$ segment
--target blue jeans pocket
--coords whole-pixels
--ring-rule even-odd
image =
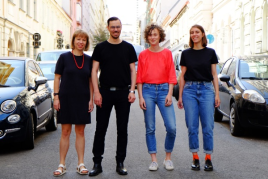
[[[192,83],[190,82],[186,82],[184,86],[184,89],[190,88],[192,85]]]
[[[209,90],[214,90],[214,87],[212,83],[204,83],[205,88]]]

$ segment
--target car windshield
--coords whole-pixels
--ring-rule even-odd
[[[24,86],[25,75],[24,74],[25,69],[24,68],[24,61],[16,60],[0,60],[0,87],[7,87],[11,86],[13,87],[20,86]]]
[[[54,76],[55,66],[57,64],[51,63],[43,63],[39,64],[39,65],[45,77],[49,80],[54,80],[54,78],[55,74]]]
[[[258,79],[263,79],[267,80],[268,78],[268,57],[251,57],[249,58],[248,58],[240,60],[239,69],[239,77],[243,79],[255,79],[260,80]]]
[[[37,61],[57,61],[60,55],[63,53],[68,52],[66,51],[57,51],[53,52],[43,52],[39,54],[36,60]]]
[[[141,52],[142,51],[144,50],[144,47],[140,45],[133,45],[134,48],[136,52],[137,57],[138,59],[139,55]],[[138,63],[138,62],[139,61],[135,62],[136,67]]]

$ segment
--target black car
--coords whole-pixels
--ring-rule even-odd
[[[14,57],[1,57],[0,60],[0,144],[7,143],[13,143],[17,142],[22,143],[25,148],[30,149],[34,149],[34,135],[36,131],[44,127],[49,131],[57,130],[57,121],[54,117],[51,90],[48,86],[47,81],[37,63],[33,59]]]
[[[219,80],[219,93],[221,102],[220,107],[216,108],[214,116],[215,121],[222,121],[223,115],[230,119],[229,121],[231,134],[237,136],[242,134],[243,129],[251,127],[264,128],[268,128],[268,55],[264,56],[258,56],[236,57],[231,58],[226,61],[218,76]]]

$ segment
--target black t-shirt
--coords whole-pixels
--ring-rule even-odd
[[[186,66],[187,68],[184,78],[185,81],[205,81],[209,82],[213,80],[213,77],[211,71],[211,64],[217,64],[218,60],[214,49],[206,47],[200,50],[195,50],[191,48],[187,49],[182,52],[180,64],[182,66]]]
[[[97,45],[94,50],[92,57],[92,59],[99,62],[100,68],[100,75],[99,79],[101,88],[102,87],[122,87],[120,88],[128,87],[131,83],[130,64],[136,62],[137,60],[137,56],[134,47],[129,43],[125,41],[123,41],[119,44],[112,44],[107,41],[105,41],[98,44]]]

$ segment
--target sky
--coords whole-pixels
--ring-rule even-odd
[[[107,4],[109,9],[110,15],[111,17],[114,16],[118,17],[122,22],[124,24],[135,24],[136,22],[137,12],[136,14],[137,9],[136,4],[136,0],[107,0]],[[145,1],[142,0],[139,0],[141,3]],[[140,8],[142,8],[141,6]]]

